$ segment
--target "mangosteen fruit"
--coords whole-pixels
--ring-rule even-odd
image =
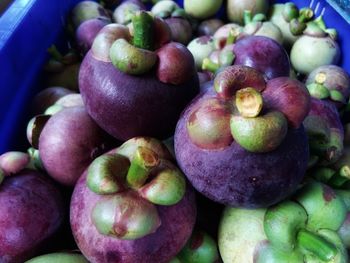
[[[196,210],[194,192],[179,169],[174,164],[170,153],[164,144],[154,138],[138,137],[129,140],[119,147],[95,159],[85,172],[83,173],[75,187],[72,197],[70,215],[71,228],[77,244],[84,256],[91,262],[119,262],[128,263],[141,262],[148,263],[154,262],[165,263],[170,261],[183,247],[191,235],[196,217]]]
[[[240,65],[235,65],[226,68],[218,73],[208,91],[194,99],[183,113],[177,125],[175,136],[175,154],[180,167],[191,183],[198,191],[214,201],[231,206],[256,207],[261,207],[273,204],[293,193],[305,175],[309,154],[307,137],[302,124],[310,108],[310,97],[305,86],[301,82],[284,77],[270,80],[266,82],[264,76],[256,69]]]
[[[133,25],[132,36],[126,26],[116,25],[108,32],[101,32],[101,36],[97,36],[92,47],[83,60],[79,76],[80,91],[89,114],[100,127],[119,140],[126,140],[136,136],[154,136],[160,138],[165,138],[170,136],[174,130],[177,119],[185,106],[196,94],[199,90],[199,83],[193,57],[186,47],[178,43],[169,43],[170,39],[167,33],[165,38],[158,36],[163,32],[166,25],[162,19],[153,17],[146,12],[142,11],[133,17]],[[154,39],[162,39],[157,44]],[[185,68],[187,74],[182,74]]]

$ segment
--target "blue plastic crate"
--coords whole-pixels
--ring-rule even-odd
[[[0,87],[1,92],[0,101],[0,154],[10,149],[21,149],[26,142],[25,131],[26,124],[29,119],[29,106],[32,98],[41,86],[38,78],[41,68],[47,57],[47,48],[56,41],[63,30],[64,23],[69,11],[80,0],[16,0],[3,15],[0,19]],[[300,8],[312,3],[314,10],[317,5],[317,14],[323,12],[326,23],[328,27],[335,27],[339,33],[339,42],[342,50],[343,58],[341,64],[349,73],[350,71],[350,24],[349,15],[336,6],[334,0],[329,0],[330,2],[324,0],[314,1],[296,0],[294,1]],[[334,9],[336,7],[340,14]],[[288,2],[286,1],[276,1],[279,2]]]

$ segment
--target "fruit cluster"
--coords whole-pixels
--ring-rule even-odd
[[[347,263],[350,246],[350,75],[338,65],[341,55],[336,29],[327,28],[322,16],[315,17],[312,8],[298,8],[294,3],[272,4],[267,0],[236,0],[220,1],[184,0],[182,5],[171,0],[142,1],[138,0],[106,0],[101,2],[81,1],[73,8],[67,21],[69,50],[51,46],[48,51],[51,57],[43,67],[45,88],[33,100],[33,118],[28,122],[26,134],[30,147],[27,152],[10,151],[0,155],[0,202],[3,208],[0,214],[0,262],[121,263],[189,263],[304,262]]]

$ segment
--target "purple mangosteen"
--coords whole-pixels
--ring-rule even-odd
[[[49,175],[62,184],[69,186],[73,186],[86,168],[94,159],[105,151],[113,147],[113,141],[110,136],[103,131],[91,118],[83,107],[72,107],[64,109],[50,117],[44,126],[36,135],[38,138],[38,147],[43,164]]]
[[[85,53],[90,49],[95,38],[99,31],[106,25],[110,23],[110,21],[104,19],[98,18],[94,18],[96,19],[92,19],[85,21],[81,24],[79,26],[76,30],[75,34],[75,38],[77,42],[78,46],[83,53]]]
[[[210,89],[193,100],[183,113],[178,123],[175,134],[175,149],[176,157],[180,167],[195,188],[209,198],[217,202],[231,206],[262,207],[276,203],[291,194],[296,188],[303,178],[306,170],[309,155],[307,137],[302,124],[310,108],[310,97],[305,86],[301,82],[284,77],[273,79],[266,82],[264,76],[256,69],[240,65],[235,65],[223,69],[216,77]]]
[[[60,193],[56,187],[48,177],[34,170],[25,169],[15,174],[7,173],[9,168],[13,172],[20,163],[11,162],[4,163],[6,158],[2,158],[2,162],[0,172],[4,165],[8,168],[5,172],[5,178],[2,182],[0,188],[0,204],[2,208],[0,214],[0,262],[7,263],[21,263],[31,258],[53,235],[59,228],[63,221],[64,211],[62,198]]]
[[[288,77],[290,73],[290,64],[287,52],[285,50],[280,44],[273,40],[267,37],[261,36],[248,36],[237,41],[233,46],[232,50],[235,55],[234,65],[243,65],[255,68],[264,74],[269,79],[271,79],[284,76]]]
[[[178,118],[185,105],[194,97],[199,90],[199,83],[193,58],[187,48],[181,44],[169,43],[170,39],[165,22],[159,18],[153,18],[146,12],[142,11],[133,17],[133,29],[131,34],[126,26],[114,25],[113,29],[103,32],[97,36],[91,50],[87,54],[82,63],[79,78],[80,90],[87,110],[90,115],[97,123],[101,127],[119,140],[126,140],[136,136],[152,136],[166,138],[173,132]],[[162,37],[161,32],[165,32],[166,36]],[[183,73],[186,68],[186,74]]]
[[[165,145],[155,139],[143,137],[138,137],[127,141],[121,146],[97,158],[82,175],[75,187],[71,202],[70,218],[71,226],[76,242],[81,251],[90,262],[108,263],[113,262],[133,263],[138,262],[151,263],[155,262],[164,263],[169,262],[181,249],[190,237],[195,223],[196,211],[194,192],[179,169],[173,164],[173,160]]]

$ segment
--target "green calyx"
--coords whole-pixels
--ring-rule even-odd
[[[244,26],[252,22],[260,22],[266,20],[266,18],[265,14],[259,13],[252,16],[252,11],[250,10],[244,10],[243,15]]]
[[[291,20],[289,24],[289,28],[291,33],[296,36],[299,35],[301,35],[306,28],[307,27],[305,23],[299,21],[299,20],[295,18]]]
[[[270,208],[266,211],[264,219],[264,227],[265,233],[269,241],[269,248],[259,257],[263,260],[257,262],[271,262],[265,259],[289,258],[293,254],[299,254],[308,259],[304,262],[319,262],[344,262],[336,260],[345,257],[340,239],[336,232],[341,226],[344,221],[346,213],[346,207],[342,199],[329,187],[323,184],[315,182],[310,182],[298,192],[294,198],[296,202],[290,201],[285,201]],[[295,261],[285,261],[289,263]]]
[[[186,182],[183,176],[179,170],[171,169],[165,169],[160,171],[152,181],[141,188],[139,191],[142,196],[154,204],[161,205],[173,205],[179,202],[183,197],[185,193],[186,189]]]
[[[101,195],[122,193],[130,188],[152,203],[162,205],[172,205],[178,202],[183,198],[186,188],[186,182],[183,175],[167,158],[171,159],[170,154],[162,144],[151,141],[154,139],[146,140],[141,140],[144,138],[135,138],[130,140],[132,145],[127,142],[115,151],[101,156],[97,158],[92,162],[87,171],[87,185],[91,191]],[[154,147],[149,146],[154,145]]]
[[[202,70],[205,71],[209,71],[213,73],[215,73],[220,69],[220,65],[219,64],[212,61],[208,58],[205,58],[203,61],[202,66]]]
[[[290,2],[287,3],[285,3],[282,11],[282,15],[286,22],[290,22],[292,20],[299,17],[299,11],[297,7],[294,3]]]
[[[150,149],[141,146],[137,148],[136,152],[133,159],[131,160],[131,164],[128,172],[126,177],[128,185],[135,189],[140,188],[146,181],[151,171],[154,167],[158,166],[160,161],[158,155]]]
[[[127,174],[130,164],[129,160],[125,157],[117,154],[113,155],[103,155],[95,159],[91,164],[88,169],[87,176],[87,185],[90,190],[98,194],[111,194],[120,192],[124,189],[123,182]]]
[[[148,72],[153,68],[157,61],[157,57],[156,53],[145,49],[138,48],[134,46],[129,43],[124,39],[118,39],[112,44],[110,51],[110,58],[114,66],[121,71],[128,74],[135,75],[139,75],[144,74]]]
[[[205,58],[202,63],[202,70],[205,71],[209,71],[213,73],[217,73],[218,71],[224,67],[231,66],[233,63],[235,58],[235,54],[230,50],[225,50],[225,49],[219,52],[219,60],[217,64],[208,58]]]
[[[307,214],[304,208],[298,204],[294,202],[290,201],[286,201],[268,209],[265,215],[264,222],[264,227],[265,233],[269,240],[272,245],[277,248],[286,251],[291,251],[295,249],[297,245],[296,242],[296,234],[302,229],[306,227],[307,218]]]
[[[141,238],[156,231],[160,225],[160,221],[156,207],[152,204],[140,197],[136,193],[124,192],[118,195],[108,196],[104,199],[97,202],[92,211],[92,221],[100,234],[112,236],[122,239],[131,240]]]
[[[307,27],[304,32],[305,32],[305,34],[317,37],[324,37],[328,36],[334,40],[338,39],[337,38],[337,31],[333,28],[327,28],[324,21],[322,16],[320,16],[315,19],[307,23]]]
[[[312,83],[308,85],[307,84],[307,89],[308,89],[311,96],[316,98],[319,99],[325,99],[330,97],[330,93],[328,89],[323,85],[319,83]]]
[[[316,232],[321,229],[327,229],[337,231],[344,221],[346,214],[346,207],[343,201],[336,193],[333,189],[326,185],[321,183],[313,182],[308,184],[304,187],[297,193],[295,198],[298,203],[306,210],[308,217],[307,224],[306,226],[308,230]]]
[[[208,235],[204,232],[200,231],[194,231],[191,237],[183,248],[178,255],[180,262],[203,263],[212,263],[218,261],[219,257],[217,246],[215,240]]]
[[[287,134],[288,128],[288,124],[286,119],[284,115],[277,111],[272,111],[254,118],[249,118],[241,116],[234,115],[231,117],[230,124],[231,132],[234,139],[240,146],[247,150],[251,152],[255,152],[259,153],[268,152],[275,150],[282,142]]]
[[[154,19],[151,15],[144,11],[140,11],[132,17],[133,33],[132,45],[126,38],[120,38],[115,41],[110,48],[109,55],[113,65],[122,72],[133,75],[139,75],[147,73],[153,68],[157,61],[157,54],[153,52],[154,46]]]

